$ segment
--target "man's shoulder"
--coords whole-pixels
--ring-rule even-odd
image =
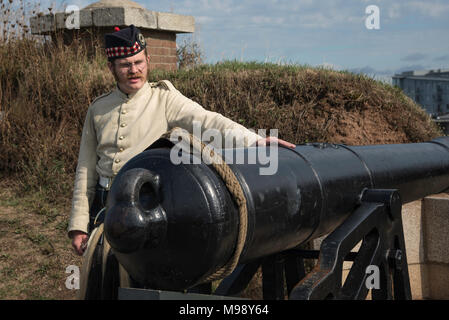
[[[118,104],[120,101],[114,93],[114,89],[110,91],[105,93],[95,98],[91,103],[89,107],[90,112],[94,114],[100,113],[104,112],[104,110],[108,109],[113,105]]]
[[[171,91],[176,92],[177,90],[172,83],[168,80],[162,80],[155,82],[151,82],[149,83],[151,88],[157,89],[161,89],[167,91]]]
[[[103,101],[111,99],[112,97],[113,90],[110,91],[101,95],[97,97],[92,101],[91,106],[92,106],[99,103],[99,102],[103,102]]]

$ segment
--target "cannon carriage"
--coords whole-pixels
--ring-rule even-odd
[[[364,146],[351,146],[321,143],[298,145],[295,149],[260,147],[232,149],[232,159],[249,159],[252,151],[265,148],[264,152],[276,152],[277,171],[270,175],[261,175],[260,170],[264,165],[257,161],[225,164],[232,184],[213,165],[198,161],[174,164],[171,158],[174,145],[167,139],[160,139],[148,149],[132,159],[120,170],[109,192],[104,223],[92,233],[84,269],[85,276],[80,297],[87,299],[112,299],[145,296],[161,297],[161,292],[192,294],[206,294],[213,298],[239,297],[257,271],[262,268],[263,299],[365,299],[370,289],[372,299],[411,299],[410,287],[401,215],[402,204],[449,190],[449,137],[442,137],[425,143]],[[325,235],[319,250],[303,250],[301,245]],[[369,288],[367,281],[373,266],[379,271],[378,287]],[[352,266],[343,284],[343,261],[353,261]],[[304,259],[317,259],[315,268],[306,273]],[[218,287],[212,290],[212,282],[218,280]],[[361,242],[360,249],[353,250]]]

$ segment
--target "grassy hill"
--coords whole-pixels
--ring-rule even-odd
[[[246,63],[228,61],[214,65],[204,65],[191,71],[169,74],[165,73],[152,75],[153,80],[164,78],[170,79],[179,90],[208,109],[219,112],[248,127],[259,128],[278,128],[281,138],[300,144],[308,141],[329,142],[363,145],[368,144],[417,142],[430,139],[441,134],[424,111],[410,99],[403,94],[401,90],[363,75],[298,65],[281,66],[273,64],[252,62]]]

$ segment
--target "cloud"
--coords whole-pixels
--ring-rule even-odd
[[[447,55],[444,55],[437,57],[434,58],[433,61],[441,62],[442,61],[447,61],[445,62],[449,61],[449,54],[445,54]]]
[[[399,68],[393,69],[386,69],[382,70],[376,69],[370,66],[366,66],[358,68],[351,68],[347,70],[347,71],[359,74],[373,75],[384,76],[392,76],[392,75],[401,73],[407,71],[428,70],[433,69],[428,66],[426,66],[418,64],[414,64],[412,65],[406,65]]]
[[[430,68],[427,66],[422,65],[418,64],[414,64],[412,65],[407,65],[399,68],[395,70],[395,74],[400,73],[407,71],[411,71],[426,70]]]
[[[195,22],[199,23],[200,24],[206,24],[214,21],[214,19],[212,17],[208,16],[195,16]]]
[[[392,82],[392,76],[408,71],[430,70],[435,68],[430,67],[427,65],[414,64],[412,65],[406,65],[396,69],[386,69],[382,70],[376,69],[370,66],[366,66],[358,68],[352,68],[347,70],[347,71],[358,74],[364,74],[368,76],[372,77],[376,80],[378,80],[390,83]]]
[[[394,71],[392,70],[377,70],[373,68],[370,66],[364,66],[366,67],[346,69],[346,71],[357,74],[363,74],[376,80],[384,82],[391,84],[392,82],[392,76],[394,75]]]
[[[438,17],[443,16],[449,13],[449,4],[447,3],[442,3],[439,1],[412,1],[408,3],[407,2],[407,7],[415,11],[417,11],[424,15],[427,15],[433,17]]]
[[[401,5],[398,3],[393,3],[389,8],[388,6],[387,12],[387,16],[392,19],[399,18],[401,15]]]
[[[443,17],[449,14],[449,3],[447,3],[447,0],[416,0],[412,1],[406,0],[400,0],[390,1],[386,2],[381,0],[363,0],[361,1],[367,4],[375,4],[379,6],[381,11],[381,16],[384,15],[390,19],[396,19],[409,16],[411,12],[412,13],[416,13],[419,15],[436,18]]]
[[[257,59],[262,61],[268,57],[286,57],[284,59],[315,65],[327,60],[331,66],[340,66],[369,74],[394,74],[396,69],[404,65],[425,65],[432,67],[448,64],[449,46],[447,39],[447,21],[443,18],[449,16],[449,0],[361,0],[357,1],[327,0],[318,1],[310,0],[247,0],[243,1],[231,0],[175,0],[154,2],[149,0],[134,0],[151,10],[166,12],[172,6],[175,13],[194,16],[199,30],[194,33],[201,40],[207,61],[212,61],[244,55],[245,59]],[[364,9],[369,5],[376,5],[380,7],[381,30],[367,33],[364,21],[367,16]],[[55,0],[42,0],[50,2]]]
[[[417,61],[422,60],[427,58],[428,56],[427,54],[419,53],[413,53],[401,58],[401,61]]]
[[[256,24],[262,24],[267,25],[265,24],[274,25],[282,25],[285,21],[285,19],[281,17],[263,16],[255,16],[251,18],[251,22],[255,23]]]
[[[356,68],[352,68],[347,70],[350,72],[360,74],[379,74],[384,72],[376,70],[375,69],[369,66],[364,66],[366,67]]]
[[[354,5],[348,6],[346,1],[340,0],[326,1],[320,2],[309,0],[268,0],[263,1],[257,0],[247,0],[243,1],[229,0],[202,0],[195,2],[191,0],[181,0],[175,8],[176,13],[211,17],[213,21],[208,20],[203,22],[209,24],[225,24],[230,27],[234,26],[238,29],[264,24],[268,26],[273,26],[287,28],[325,29],[352,24],[362,24],[364,16],[364,10]],[[157,8],[151,8],[153,11]]]
[[[203,9],[211,11],[214,11],[226,13],[230,13],[234,11],[239,5],[235,3],[231,0],[200,0],[200,5]]]

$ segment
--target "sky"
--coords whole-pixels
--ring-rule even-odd
[[[163,1],[137,0],[136,2],[149,10],[189,15],[195,18],[195,33],[191,35],[178,35],[178,44],[184,40],[193,38],[201,47],[207,63],[214,63],[225,60],[271,62],[283,64],[304,64],[312,66],[323,66],[337,70],[348,70],[354,72],[362,72],[388,81],[393,74],[408,70],[449,69],[449,0],[292,0],[175,0]],[[96,1],[81,0],[49,1],[41,1],[44,8],[49,3],[60,10],[65,5],[77,5],[81,8]],[[377,17],[375,11],[367,10],[371,6],[379,8]]]

